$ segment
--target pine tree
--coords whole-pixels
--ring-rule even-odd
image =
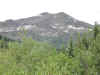
[[[95,23],[94,31],[93,36],[94,34],[94,38],[96,41],[96,38],[99,32],[98,25],[99,24]]]
[[[74,57],[73,50],[74,52],[73,42],[72,37],[71,35],[70,40],[68,49],[69,53],[68,51],[69,55],[69,56]]]

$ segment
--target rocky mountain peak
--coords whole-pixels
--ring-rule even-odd
[[[20,32],[24,33],[23,32],[22,30],[25,29],[27,32],[26,36],[28,37],[32,37],[35,40],[41,41],[45,41],[55,44],[55,43],[58,44],[66,43],[69,39],[70,38],[70,34],[74,33],[73,34],[74,39],[75,39],[77,32],[83,33],[84,32],[89,31],[87,30],[92,30],[93,26],[91,24],[81,21],[78,20],[67,14],[63,12],[56,13],[56,14],[45,12],[43,13],[42,13],[39,15],[30,17],[17,20],[7,20],[4,22],[0,22],[0,35],[5,36],[13,40],[21,40],[21,37],[17,34]]]
[[[43,16],[46,15],[51,15],[51,13],[47,12],[44,12],[42,13],[39,14]]]
[[[66,16],[68,15],[64,12],[58,12],[60,13],[56,13],[56,15]]]

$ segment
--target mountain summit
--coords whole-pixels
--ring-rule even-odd
[[[78,32],[82,33],[87,31],[89,30],[91,31],[93,27],[91,24],[81,21],[78,20],[67,14],[63,12],[58,13],[54,14],[48,13],[49,12],[44,12],[37,16],[34,16],[26,18],[16,20],[12,20],[12,19],[4,21],[5,22],[0,22],[0,35],[8,38],[14,40],[20,40],[22,39],[19,35],[18,33],[21,32],[23,35],[23,29],[27,31],[25,32],[27,32],[26,37],[31,37],[35,40],[46,42],[53,43],[53,44],[58,46],[62,44],[62,43],[66,43],[69,40],[70,34],[73,34],[73,37],[76,37],[77,32]]]

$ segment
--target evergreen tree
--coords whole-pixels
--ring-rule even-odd
[[[68,51],[69,56],[74,57],[73,51],[74,51],[73,43],[72,39],[72,35],[70,38],[69,44]]]
[[[99,31],[97,23],[95,23],[95,26],[93,32],[94,38],[96,41],[97,34],[98,36]]]
[[[88,50],[89,46],[89,40],[84,36],[82,39],[82,43],[84,47]]]

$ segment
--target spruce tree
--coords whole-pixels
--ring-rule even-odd
[[[73,42],[72,37],[71,35],[70,40],[68,49],[69,53],[68,51],[69,55],[69,56],[74,57],[73,50],[74,52]]]
[[[95,25],[93,32],[94,38],[96,41],[96,38],[99,32],[98,25],[96,22]]]

